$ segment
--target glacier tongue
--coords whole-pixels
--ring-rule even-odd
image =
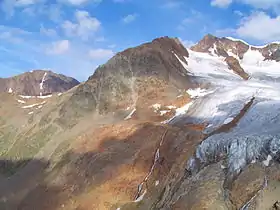
[[[257,53],[250,51],[245,55],[245,60],[241,63],[247,72],[253,73],[258,72],[263,75],[268,75],[268,77],[253,77],[249,80],[245,81],[238,79],[234,73],[230,72],[222,59],[208,54],[194,52],[190,51],[190,57],[186,59],[188,63],[188,67],[187,71],[201,80],[212,84],[211,89],[211,93],[194,99],[193,104],[186,115],[175,118],[172,122],[174,123],[178,122],[198,124],[207,124],[206,128],[204,132],[207,137],[198,147],[193,157],[188,161],[187,170],[193,172],[206,165],[222,160],[226,160],[225,168],[231,173],[239,173],[246,165],[256,161],[261,162],[268,167],[272,160],[279,160],[280,156],[280,135],[279,131],[280,123],[280,71],[275,69],[268,70],[269,67],[280,66],[280,63],[272,63],[268,61],[262,63],[254,61],[260,60]],[[229,125],[233,122],[235,123],[225,131],[221,130],[222,126]],[[279,79],[272,81],[268,78],[272,75]],[[253,102],[245,111],[244,108],[251,100]]]

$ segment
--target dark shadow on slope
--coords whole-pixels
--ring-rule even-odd
[[[79,195],[83,195],[85,192],[92,193],[91,201],[92,205],[104,201],[101,200],[102,194],[97,196],[96,192],[102,192],[106,194],[102,188],[107,182],[115,193],[125,194],[132,201],[137,190],[137,185],[142,181],[149,171],[154,159],[155,152],[167,127],[164,125],[159,125],[151,123],[145,123],[141,124],[132,132],[127,135],[122,132],[130,132],[126,129],[131,123],[127,122],[124,128],[118,128],[122,135],[101,138],[98,147],[91,146],[96,139],[94,132],[86,141],[90,148],[88,152],[82,152],[73,151],[67,152],[56,166],[50,173],[44,170],[47,165],[43,161],[35,160],[31,160],[26,167],[10,178],[2,180],[2,184],[0,189],[2,202],[1,209],[13,210],[14,209],[23,210],[38,209],[42,210],[47,209],[56,209],[64,205],[72,199],[75,200]],[[165,165],[159,174],[167,176],[176,159],[184,148],[181,144],[191,140],[187,130],[179,128],[175,128],[170,127],[165,140],[169,145],[163,147],[164,153],[168,154],[168,157],[161,156],[160,165]],[[108,203],[113,202],[110,197],[109,191],[108,194]],[[196,143],[191,142],[194,150]],[[88,209],[84,207],[78,207],[81,209]],[[90,207],[92,210],[97,208]],[[13,165],[18,163],[9,163]]]

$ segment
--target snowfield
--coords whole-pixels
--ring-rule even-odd
[[[202,165],[220,161],[226,157],[227,163],[224,167],[232,173],[238,173],[244,167],[252,162],[262,162],[264,166],[269,166],[270,163],[278,158],[280,154],[280,135],[279,131],[280,123],[280,63],[273,61],[264,61],[264,57],[257,51],[251,50],[251,47],[245,54],[240,63],[243,68],[252,77],[247,81],[243,80],[229,69],[223,57],[219,57],[212,53],[200,53],[189,50],[190,54],[189,58],[185,58],[187,62],[179,60],[188,72],[188,73],[211,85],[210,89],[201,91],[203,89],[190,90],[188,92],[194,100],[184,108],[185,113],[179,112],[169,123],[183,122],[185,123],[204,124],[208,125],[204,131],[205,135],[209,135],[198,147],[193,157],[188,162],[187,170],[193,171]],[[212,133],[226,124],[230,124],[241,112],[250,101],[252,101],[251,105],[245,113],[231,129],[226,132]]]

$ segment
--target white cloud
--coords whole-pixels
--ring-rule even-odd
[[[212,0],[211,2],[211,6],[217,6],[215,7],[225,8],[229,6],[232,2],[232,0]]]
[[[137,17],[137,14],[130,14],[122,18],[122,22],[126,24],[133,22]]]
[[[15,3],[16,6],[26,6],[34,4],[41,2],[41,0],[17,0]]]
[[[108,46],[108,48],[112,48],[111,49],[116,47],[116,44],[112,44]]]
[[[91,2],[92,3],[97,3],[95,4],[100,3],[104,0],[59,0],[59,2],[66,3],[72,5],[77,6],[87,3]]]
[[[45,28],[42,24],[40,28],[40,33],[43,35],[50,36],[48,37],[53,37],[57,36],[57,32],[53,29],[47,28]]]
[[[26,15],[33,17],[33,18],[36,17],[43,15],[45,16],[52,21],[57,23],[61,21],[64,13],[62,9],[61,10],[61,5],[55,4],[47,5],[41,4],[37,4],[39,5],[34,5],[26,7],[22,9],[22,13],[23,13]]]
[[[30,32],[23,30],[19,28],[9,27],[4,25],[0,25],[0,39],[4,40],[11,43],[16,43],[23,42],[26,37],[30,35]]]
[[[165,2],[164,2],[161,7],[164,8],[168,9],[172,9],[180,7],[182,4],[182,2],[181,1],[169,0]]]
[[[188,15],[188,17],[184,18],[181,22],[177,27],[178,30],[182,30],[182,31],[186,29],[191,24],[201,24],[202,20],[204,23],[206,19],[202,13],[196,10],[191,10]]]
[[[118,3],[124,3],[130,0],[113,0],[113,2]]]
[[[52,54],[54,55],[63,54],[69,50],[70,46],[70,42],[67,40],[60,40],[62,41],[53,42],[50,47],[47,48],[46,51],[47,54]]]
[[[108,49],[94,49],[89,51],[89,56],[93,59],[104,59],[112,57],[114,54],[114,52],[112,50]]]
[[[273,41],[280,40],[280,16],[274,17],[272,17],[267,14],[263,12],[256,12],[245,18],[241,21],[241,23],[239,27],[236,31],[237,35],[244,38],[248,38],[260,41],[267,42]]]
[[[194,45],[196,44],[192,41],[190,40],[185,40],[181,38],[179,38],[180,42],[187,48],[189,48]]]
[[[101,24],[99,20],[97,18],[90,16],[90,15],[87,11],[77,10],[75,13],[76,22],[75,23],[68,20],[63,23],[62,26],[63,29],[66,35],[74,37],[75,36],[82,38],[83,40],[87,40],[90,36],[94,35],[100,28]]]
[[[250,5],[256,8],[267,9],[275,9],[280,7],[280,1],[278,0],[237,0],[235,1]]]
[[[234,14],[240,17],[243,17],[244,15],[244,13],[240,12],[242,11],[236,10],[235,9]]]
[[[3,0],[1,1],[0,2],[0,8],[8,17],[12,17],[14,15],[16,7],[17,8],[24,8],[28,6],[34,5],[39,3],[43,3],[46,1],[44,0]]]
[[[239,3],[245,4],[255,8],[262,9],[271,9],[278,12],[280,11],[280,1],[278,0],[212,0],[211,3],[212,6],[220,7],[221,8],[225,8],[229,6],[230,4],[234,2]]]

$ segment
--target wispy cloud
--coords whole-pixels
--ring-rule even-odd
[[[135,20],[138,16],[135,12],[134,14],[130,14],[122,18],[122,22],[126,24],[128,24],[134,21],[135,21]]]
[[[168,9],[172,9],[179,8],[183,3],[183,2],[175,0],[168,0],[164,2],[163,2],[161,6],[163,8]]]
[[[47,54],[51,54],[55,55],[62,54],[66,53],[69,49],[70,48],[70,44],[69,40],[60,40],[62,41],[58,41],[51,43],[50,47],[47,48],[46,51]]]
[[[89,56],[94,59],[104,59],[112,57],[114,53],[111,49],[91,49],[93,50],[89,50]]]

